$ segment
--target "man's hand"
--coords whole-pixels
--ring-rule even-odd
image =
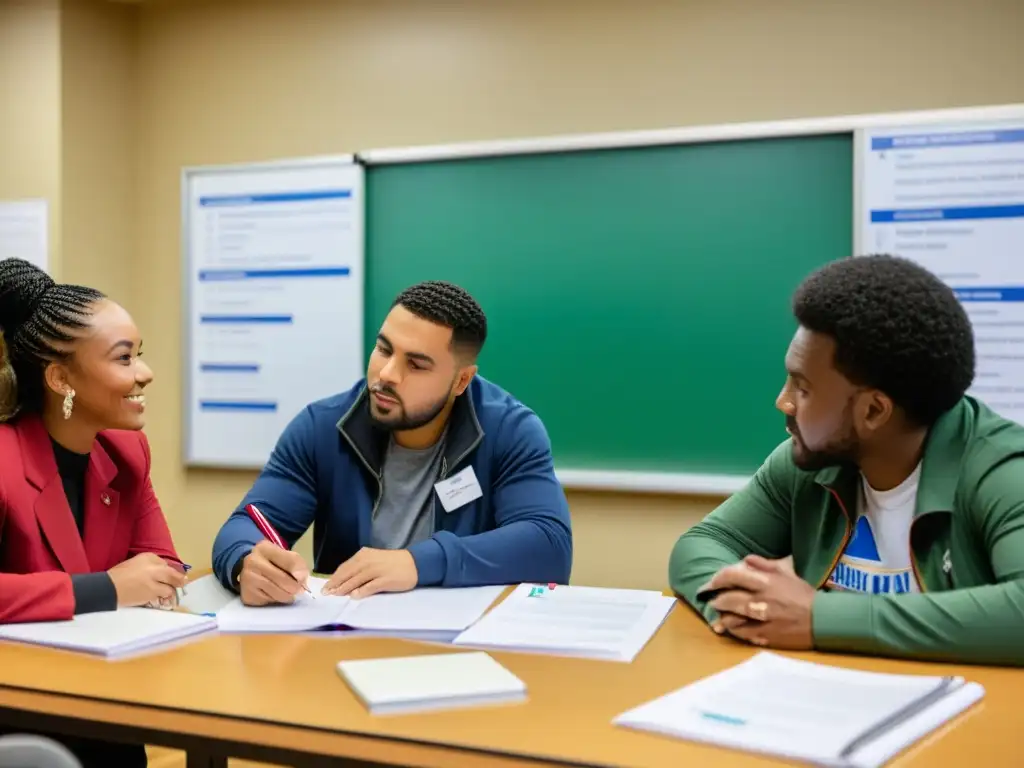
[[[117,596],[117,605],[123,607],[145,606],[151,603],[159,604],[163,601],[176,601],[177,589],[184,586],[187,580],[182,570],[174,567],[156,554],[147,552],[139,554],[113,567],[107,572],[113,582]]]
[[[239,578],[240,594],[243,605],[260,606],[272,604],[285,604],[293,602],[296,595],[304,591],[311,571],[301,555],[293,551],[284,549],[269,541],[260,541],[244,559]]]
[[[702,589],[719,590],[719,594],[709,603],[721,615],[712,628],[719,634],[726,632],[735,637],[760,646],[791,650],[808,650],[813,648],[812,618],[811,614],[815,592],[813,587],[794,574],[791,560],[770,560],[751,554],[740,563],[721,569]]]
[[[354,598],[363,598],[379,592],[403,592],[415,588],[418,582],[418,572],[412,555],[406,550],[384,550],[364,547],[348,560],[340,565],[322,590],[324,594],[341,596],[348,595]]]

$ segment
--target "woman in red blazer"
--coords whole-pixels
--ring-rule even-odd
[[[22,259],[0,260],[0,574],[0,623],[66,620],[77,614],[115,609],[120,606],[172,606],[186,578],[149,478],[150,450],[143,434],[145,403],[143,392],[153,375],[142,360],[139,333],[126,311],[94,289],[56,283],[45,273]],[[86,765],[147,765],[142,745],[114,745],[62,738]]]

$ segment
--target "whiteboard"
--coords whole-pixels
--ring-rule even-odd
[[[286,425],[309,403],[349,387],[363,375],[364,289],[364,176],[362,166],[347,156],[295,160],[273,163],[184,169],[182,178],[184,292],[184,463],[189,466],[261,469]]]
[[[970,393],[1007,418],[1024,424],[1024,146],[1024,110],[1018,118],[873,128],[855,132],[855,155],[857,166],[857,253],[887,252],[913,259],[936,274],[955,290],[973,324],[976,349],[976,377]]]

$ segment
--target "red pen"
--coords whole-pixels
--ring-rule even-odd
[[[246,512],[267,539],[282,549],[288,549],[283,539],[259,509],[252,504],[248,504],[245,508]],[[308,593],[313,594],[308,586],[304,584],[303,587]]]
[[[287,549],[285,542],[258,508],[252,504],[248,504],[245,508],[247,513],[260,530],[263,535],[273,543],[282,548]]]

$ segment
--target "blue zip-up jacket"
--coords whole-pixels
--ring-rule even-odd
[[[568,583],[573,551],[568,501],[555,475],[549,438],[539,416],[496,385],[477,375],[452,407],[439,480],[472,465],[483,496],[447,514],[434,492],[435,534],[409,547],[419,574],[419,585],[455,587],[530,582]],[[368,411],[366,381],[361,379],[351,390],[310,404],[290,422],[253,487],[223,525],[213,545],[213,568],[221,583],[237,592],[241,560],[263,537],[244,510],[250,502],[258,507],[291,547],[313,525],[314,571],[328,574],[370,542],[372,516],[382,493],[381,472],[389,434],[374,425]]]

